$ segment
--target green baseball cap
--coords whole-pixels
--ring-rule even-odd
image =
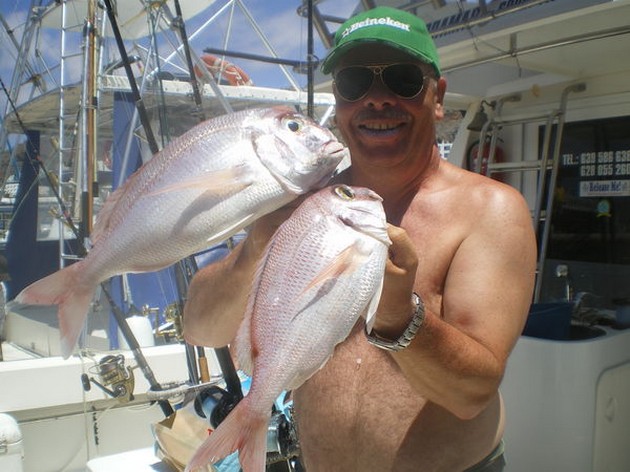
[[[322,73],[329,74],[339,59],[351,49],[362,44],[379,43],[400,49],[414,57],[433,66],[438,78],[441,76],[437,49],[424,21],[415,15],[401,10],[389,7],[378,7],[360,13],[343,23],[336,32],[334,44],[321,66]]]

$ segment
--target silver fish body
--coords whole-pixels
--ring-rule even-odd
[[[328,130],[321,128],[307,118],[287,108],[279,108],[250,110],[222,116],[202,123],[175,140],[151,160],[118,191],[104,208],[96,223],[93,235],[94,249],[90,257],[102,263],[91,264],[101,279],[124,272],[141,272],[159,269],[232,235],[263,215],[279,208],[307,191],[320,187],[327,182],[346,151]]]
[[[250,392],[199,449],[189,464],[189,471],[220,458],[237,449],[244,472],[260,472],[264,470],[266,429],[273,402],[283,390],[295,389],[322,367],[332,354],[335,346],[346,338],[361,314],[372,317],[378,305],[389,244],[385,216],[380,197],[368,189],[337,185],[326,188],[307,198],[273,236],[256,276],[250,297],[249,306],[236,338],[235,347],[241,368],[253,374]]]
[[[281,207],[301,194],[324,186],[347,151],[331,132],[286,106],[237,112],[206,121],[174,140],[140,169],[122,186],[112,194],[98,215],[92,235],[92,248],[85,259],[30,285],[17,296],[17,302],[31,304],[58,304],[63,356],[68,357],[77,340],[96,287],[101,282],[117,274],[159,270],[234,234],[261,216]]]

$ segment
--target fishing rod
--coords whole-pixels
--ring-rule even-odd
[[[101,287],[110,305],[112,312],[131,351],[135,359],[149,384],[152,391],[159,391],[163,389],[157,380],[144,355],[136,338],[128,324],[122,311],[118,306],[107,288],[105,283],[101,283]],[[174,413],[172,406],[167,400],[157,400],[157,401],[165,416],[167,417]]]
[[[161,388],[141,351],[137,340],[125,320],[124,315],[112,298],[104,283],[101,286],[110,304],[114,316],[139,366],[144,374],[152,389],[156,390],[160,390]],[[57,183],[53,178],[50,172],[46,167],[45,162],[38,154],[35,158],[43,172],[59,206],[63,217],[68,226],[72,231],[78,242],[79,256],[84,257],[87,253],[87,249],[84,242],[80,237],[79,231],[72,218],[68,209],[59,193]],[[27,129],[13,101],[7,92],[5,84],[0,77],[0,82],[19,125],[23,133],[28,136]],[[168,416],[174,412],[171,406],[167,401],[161,401],[160,405],[165,415]],[[28,159],[29,165],[34,166],[33,161]]]
[[[193,96],[197,110],[196,110],[199,115],[201,122],[205,119],[202,107],[202,101],[198,83],[195,77],[191,53],[190,49],[184,20],[179,0],[174,0],[176,16],[172,21],[173,25],[177,28],[183,45],[185,56],[190,78],[190,82],[193,90]]]
[[[198,82],[195,77],[191,53],[188,40],[188,37],[179,0],[174,1],[176,16],[170,18],[172,26],[178,31],[183,46],[186,62],[190,78],[196,110],[200,122],[205,119],[205,115],[203,111],[201,95]],[[205,350],[201,345],[194,348],[191,344],[185,343],[186,356],[189,374],[189,379],[192,384],[205,383],[209,382],[210,378],[207,359],[205,354]],[[187,292],[188,286],[193,275],[197,270],[197,266],[194,258],[190,256],[176,265],[175,270],[177,291],[180,295],[179,308],[180,316],[183,316],[183,308],[185,301],[182,295]],[[168,5],[164,7],[168,10]]]
[[[230,402],[232,409],[243,397],[241,382],[232,359],[231,355],[227,346],[214,349],[225,383],[226,389],[230,394],[231,398]],[[179,262],[176,281],[177,281],[179,293],[187,293],[189,283],[193,275],[198,271],[198,267],[193,255]],[[197,346],[196,349],[201,372],[201,381],[204,382],[204,365],[207,372],[207,360],[205,356],[205,352],[203,346]],[[189,358],[189,368],[192,364],[191,373],[191,377],[197,373],[195,365]],[[183,298],[180,303],[183,308],[185,302]],[[192,350],[186,353],[192,353]]]
[[[179,0],[174,0],[176,15],[177,15],[173,22],[178,28],[184,49],[188,69],[193,90],[193,95],[197,109],[201,114],[203,120],[202,102],[196,78],[194,72],[191,53]],[[215,353],[222,372],[227,389],[238,401],[243,398],[241,383],[230,354],[227,347],[215,348]],[[178,293],[187,293],[188,286],[193,275],[199,270],[194,256],[189,256],[182,264],[178,264],[178,268],[186,286]],[[207,375],[207,360],[205,356],[205,352],[203,346],[197,346],[196,350],[200,366],[202,382]]]
[[[145,131],[147,142],[152,153],[155,154],[159,151],[158,145],[149,122],[147,111],[135,80],[128,55],[126,51],[114,12],[110,0],[104,0],[107,12],[115,39],[131,89],[132,93],[141,123]]]
[[[112,7],[110,0],[104,0],[119,51],[132,92],[142,125],[144,127],[149,145],[154,154],[158,152],[156,141],[149,124],[146,110],[130,66],[129,61]],[[219,364],[223,373],[228,391],[239,398],[243,397],[240,381],[227,348],[220,348],[215,350]],[[181,9],[178,1],[175,1],[176,12],[180,18],[176,21],[185,46],[188,65],[191,74],[193,73],[191,55],[185,33],[185,29],[181,15]],[[198,375],[196,369],[192,363],[192,348],[185,342],[191,380],[198,380]],[[204,347],[197,346],[197,354],[203,363],[205,359]],[[196,264],[192,258],[187,258],[193,274],[197,269]],[[201,108],[201,97],[199,92],[195,99]],[[196,79],[191,75],[191,83],[196,84]],[[184,271],[181,275],[189,278],[192,274],[187,277]],[[179,301],[182,306],[184,301]],[[179,264],[177,270],[181,270]],[[180,290],[180,294],[185,293]]]

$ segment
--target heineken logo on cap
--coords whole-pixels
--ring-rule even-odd
[[[401,50],[410,55],[412,59],[417,59],[433,66],[436,77],[440,77],[439,61],[436,47],[422,19],[415,15],[408,12],[394,8],[381,6],[364,11],[349,19],[338,28],[335,34],[334,46],[330,49],[322,64],[321,69],[323,73],[330,73],[341,57],[353,48],[362,44],[381,44]]]
[[[410,25],[396,20],[394,20],[389,17],[379,18],[369,18],[358,22],[351,25],[345,29],[342,33],[341,37],[344,38],[353,32],[362,28],[373,26],[387,26],[399,29],[405,31],[410,31]]]

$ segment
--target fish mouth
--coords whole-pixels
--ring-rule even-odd
[[[379,224],[367,224],[365,223],[358,225],[351,219],[344,216],[338,216],[338,219],[345,225],[356,231],[366,235],[380,242],[388,247],[392,244],[385,227]],[[370,213],[360,209],[355,210],[365,213],[366,215],[370,215]]]
[[[322,151],[323,154],[330,157],[341,160],[349,154],[348,148],[338,141],[332,141],[332,140],[324,144]]]

